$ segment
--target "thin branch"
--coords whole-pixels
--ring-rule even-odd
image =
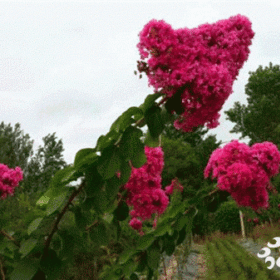
[[[142,126],[145,122],[145,118],[144,117],[140,119],[135,123],[135,126]]]
[[[17,241],[11,236],[3,230],[1,230],[0,233],[1,234],[3,235],[10,240],[13,241],[16,246],[20,247],[20,242]]]
[[[94,223],[87,227],[86,226],[86,231],[87,231],[95,225],[98,221],[96,221],[98,220],[94,221]]]
[[[58,229],[58,225],[60,221],[64,215],[66,213],[67,209],[72,202],[74,198],[78,195],[85,185],[85,181],[83,181],[78,189],[75,190],[71,195],[67,203],[63,209],[62,209],[61,213],[59,213],[55,222],[52,228],[52,230],[47,239],[45,242],[45,246],[43,256],[47,256],[48,254],[48,249],[50,245],[51,241],[52,238],[54,234],[57,230]]]

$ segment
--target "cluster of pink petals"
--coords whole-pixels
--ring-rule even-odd
[[[174,124],[177,129],[181,129],[187,132],[200,125],[207,125],[208,128],[214,128],[218,126],[219,113],[225,101],[232,92],[232,85],[244,63],[248,58],[250,52],[249,47],[254,34],[251,28],[251,22],[244,16],[238,15],[225,20],[221,20],[213,24],[203,24],[197,28],[191,29],[184,28],[176,30],[172,29],[171,25],[163,21],[152,20],[144,26],[143,30],[139,33],[140,41],[137,45],[143,61],[139,62],[139,71],[146,72],[149,80],[149,86],[153,86],[157,92],[160,88],[167,98],[171,98],[181,86],[188,85],[181,97],[182,106],[184,107],[184,113],[176,120]],[[148,58],[147,63],[143,60]]]
[[[165,190],[165,194],[168,195],[170,195],[174,193],[172,192],[176,189],[180,191],[181,193],[183,190],[183,186],[179,183],[177,178],[175,178],[175,180],[174,178],[169,186],[166,186]]]
[[[5,164],[0,164],[0,198],[3,199],[4,199],[9,195],[13,196],[15,187],[17,187],[20,180],[21,181],[23,178],[23,173],[20,167],[16,167],[13,171],[13,169],[9,169],[8,166],[4,165]]]
[[[256,210],[262,207],[267,209],[269,196],[267,191],[272,189],[269,182],[270,178],[278,174],[279,173],[280,153],[276,145],[270,142],[257,143],[250,147],[245,144],[240,143],[236,140],[234,140],[222,148],[215,150],[212,154],[204,171],[204,176],[208,178],[211,171],[212,173],[212,179],[217,177],[219,189],[229,192],[234,199],[235,199],[239,206],[249,206]]]
[[[134,210],[130,211],[130,215],[132,218],[129,224],[133,228],[139,231],[142,229],[142,222],[148,219],[150,219],[153,213],[162,214],[165,210],[169,204],[169,200],[166,194],[161,188],[161,174],[163,169],[164,163],[163,152],[160,147],[152,148],[145,146],[145,153],[147,158],[147,162],[140,168],[132,168],[132,173],[129,180],[124,187],[128,190],[128,196],[126,202],[129,206],[133,206]],[[142,221],[141,221],[137,218],[140,218]]]

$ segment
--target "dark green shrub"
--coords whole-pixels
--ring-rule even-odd
[[[215,214],[215,229],[225,233],[231,232],[232,233],[239,233],[241,230],[240,220],[239,213],[239,209],[235,201],[228,201],[223,203],[222,203]]]

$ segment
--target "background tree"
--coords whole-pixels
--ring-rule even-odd
[[[261,65],[255,72],[249,72],[250,76],[248,82],[245,87],[245,94],[248,96],[246,105],[235,102],[233,108],[225,112],[227,119],[236,124],[230,132],[233,133],[241,133],[240,139],[247,137],[250,139],[249,144],[250,146],[256,143],[267,141],[273,142],[275,144],[280,148],[280,69],[279,65],[274,65],[270,62],[268,67],[263,68]],[[275,221],[279,218],[278,212],[279,210],[278,205],[280,202],[280,196],[275,193],[269,193],[270,207],[265,211],[263,213],[264,218],[269,218]],[[280,191],[280,174],[270,180],[278,191]]]
[[[60,170],[69,165],[64,161],[63,156],[63,152],[64,150],[62,140],[56,141],[57,138],[54,133],[46,136],[42,138],[44,145],[43,147],[39,146],[37,152],[33,158],[31,158],[26,171],[26,179],[23,181],[24,191],[29,193],[30,195],[35,194],[37,198],[39,196],[46,191],[51,179],[58,170]]]
[[[270,61],[269,67],[264,68],[261,66],[254,72],[249,72],[250,76],[248,82],[245,87],[245,93],[248,97],[247,99],[248,105],[241,105],[240,102],[235,102],[233,108],[225,112],[227,119],[236,124],[230,132],[233,133],[241,133],[242,135],[239,140],[249,136],[250,140],[249,145],[257,142],[270,141],[274,143],[279,147],[280,143],[280,72],[279,65],[273,66]]]
[[[28,164],[28,160],[33,154],[33,139],[31,142],[29,134],[24,134],[20,129],[20,124],[18,123],[15,124],[15,128],[11,127],[11,124],[5,125],[3,121],[0,125],[0,163],[7,165],[10,168],[15,168],[16,166],[20,166],[24,173],[27,169]]]
[[[20,129],[20,124],[16,123],[14,129],[11,124],[5,125],[3,121],[0,125],[0,163],[7,165],[10,168],[14,168],[19,165],[23,171],[24,177],[15,191],[19,193],[22,192],[28,195],[30,199],[35,199],[45,191],[53,175],[59,170],[67,166],[67,163],[64,161],[62,153],[64,150],[62,140],[57,141],[54,133],[43,138],[44,145],[43,147],[39,146],[37,152],[34,156],[33,146],[34,140],[30,140],[29,134],[24,134],[24,131]],[[3,205],[4,202],[0,203]]]

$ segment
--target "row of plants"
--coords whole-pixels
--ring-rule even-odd
[[[220,280],[224,279],[265,280],[273,280],[279,279],[280,276],[276,271],[267,269],[267,265],[263,263],[254,256],[249,254],[245,249],[238,244],[236,242],[233,238],[229,236],[225,238],[214,239],[211,242],[207,240],[204,253],[207,261],[207,274],[206,279],[215,279]]]

